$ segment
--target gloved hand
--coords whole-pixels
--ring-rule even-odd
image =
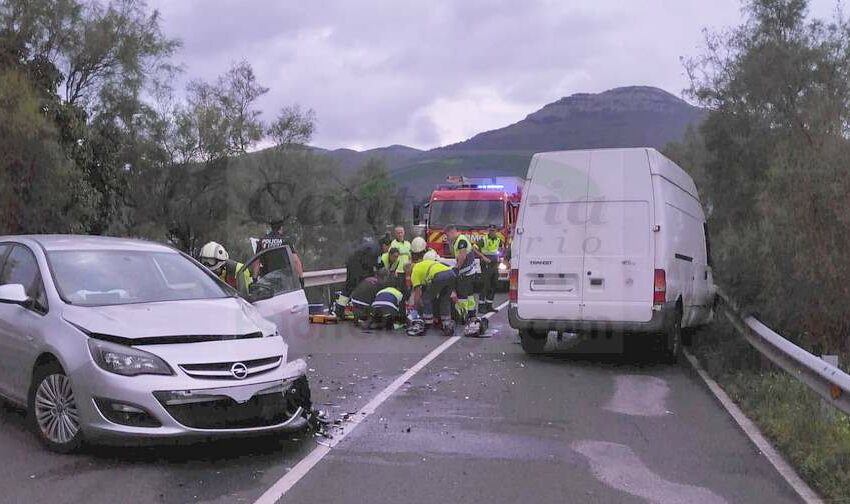
[[[410,309],[408,313],[408,317],[411,321],[412,320],[420,319],[420,316],[417,310],[413,309]]]

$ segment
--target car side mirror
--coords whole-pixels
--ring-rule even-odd
[[[31,301],[27,294],[23,285],[19,284],[6,284],[4,285],[0,285],[0,303],[9,304],[15,304],[23,306],[29,305]]]
[[[413,224],[415,225],[419,225],[421,218],[421,207],[418,205],[414,205],[413,210]]]

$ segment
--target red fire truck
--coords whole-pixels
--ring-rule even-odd
[[[515,224],[524,179],[517,177],[502,177],[472,178],[460,176],[449,176],[446,184],[438,186],[432,193],[429,202],[421,206],[414,207],[414,224],[423,229],[422,234],[430,247],[443,257],[453,257],[451,247],[447,246],[444,230],[447,225],[453,224],[471,240],[476,241],[488,232],[488,225],[493,224],[498,226],[500,235],[505,243],[505,251],[509,250]],[[499,266],[500,280],[507,281],[511,266],[503,259]]]

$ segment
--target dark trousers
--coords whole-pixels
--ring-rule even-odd
[[[498,261],[492,258],[490,263],[482,263],[482,284],[481,297],[479,301],[480,305],[488,304],[492,305],[499,279]]]
[[[456,274],[452,271],[445,271],[437,274],[433,279],[432,282],[423,288],[422,298],[423,304],[423,317],[427,321],[437,315],[443,319],[447,319],[451,318],[452,309],[451,302],[451,294],[454,289],[456,281]]]

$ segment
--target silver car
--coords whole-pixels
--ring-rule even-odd
[[[290,268],[288,248],[273,249],[245,263],[254,278],[249,292],[239,294],[190,257],[166,246],[137,240],[81,236],[0,236],[0,395],[27,408],[35,433],[51,449],[64,452],[74,450],[85,440],[134,437],[155,438],[228,435],[302,429],[306,424],[304,413],[311,407],[304,360],[287,361],[288,346],[280,331],[296,330],[306,323],[306,298]]]

